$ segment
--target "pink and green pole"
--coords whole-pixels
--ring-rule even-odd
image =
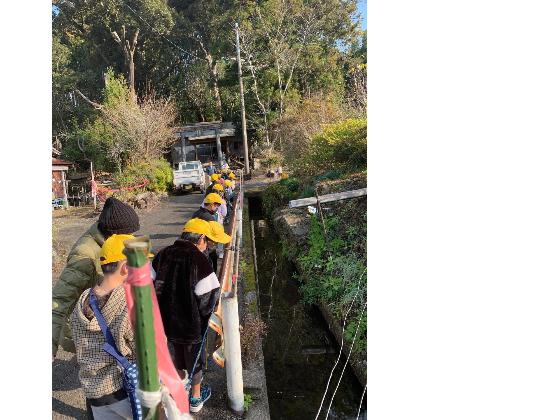
[[[140,281],[134,281],[137,276],[139,280],[145,276],[150,276],[149,256],[150,243],[147,237],[125,240],[125,253],[129,270],[129,278],[132,277],[131,285],[134,304],[134,326],[137,364],[139,372],[139,387],[142,391],[155,392],[160,390],[160,386],[156,353],[156,347],[154,325],[154,317],[152,297],[152,284],[136,285],[135,283],[141,284],[146,282]],[[147,407],[143,407],[143,419],[157,418],[158,409],[151,412]]]

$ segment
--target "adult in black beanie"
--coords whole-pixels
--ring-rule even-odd
[[[113,234],[132,234],[140,229],[139,220],[138,216],[133,208],[129,205],[113,197],[109,197],[106,201],[98,220],[98,229],[107,237]]]

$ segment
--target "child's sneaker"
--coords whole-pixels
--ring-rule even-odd
[[[211,394],[211,388],[207,385],[202,385],[201,388],[201,397],[199,398],[190,397],[190,411],[194,413],[199,412],[202,408],[205,402],[210,398]]]

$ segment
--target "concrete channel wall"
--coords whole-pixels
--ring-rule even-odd
[[[307,241],[310,224],[310,218],[305,209],[295,208],[293,209],[282,209],[274,213],[272,221],[276,231],[282,240],[299,249],[304,249],[307,245]],[[341,345],[343,336],[341,324],[333,315],[330,309],[325,304],[319,304],[318,306],[331,331],[335,337],[339,345]],[[365,359],[352,352],[349,363],[362,386],[365,386],[367,382],[367,364]],[[345,340],[342,347],[346,357],[350,352],[351,342]],[[293,260],[294,264],[298,272],[302,272],[297,260]]]
[[[263,351],[262,346],[262,338],[258,338],[251,345],[250,357],[243,357],[243,380],[244,394],[250,395],[251,401],[249,408],[243,418],[253,420],[269,420],[270,418]],[[240,280],[238,284],[238,299],[240,322],[242,326],[252,319],[260,319],[258,304],[258,295],[252,259],[252,246],[250,230],[248,200],[244,199],[242,246],[240,269]],[[244,333],[242,329],[241,334],[242,341]]]

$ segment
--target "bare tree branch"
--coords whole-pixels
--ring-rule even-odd
[[[75,90],[85,101],[96,109],[100,110],[104,108],[103,105],[100,104],[93,101],[92,101],[85,96],[80,90],[76,88]]]

